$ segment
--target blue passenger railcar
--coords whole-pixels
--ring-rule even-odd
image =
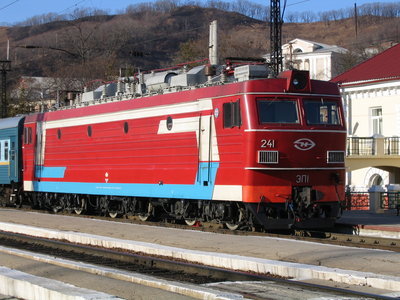
[[[8,187],[13,188],[14,184],[21,182],[22,157],[21,148],[21,137],[22,135],[24,116],[10,118],[0,119],[0,184],[4,191]],[[10,190],[9,190],[10,194],[14,193]]]

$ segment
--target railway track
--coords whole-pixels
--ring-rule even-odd
[[[295,281],[290,280],[290,278],[282,278],[265,275],[254,274],[198,265],[190,263],[145,255],[138,253],[131,253],[124,251],[112,250],[95,247],[84,246],[70,243],[64,241],[40,238],[36,237],[0,231],[0,245],[17,249],[27,250],[36,253],[49,255],[60,258],[88,263],[110,268],[154,276],[158,278],[199,285],[211,285],[216,288],[222,290],[227,290],[226,286],[224,286],[219,282],[244,282],[253,287],[258,282],[267,286],[273,283],[275,289],[287,289],[317,293],[319,295],[326,295],[333,296],[338,299],[348,299],[348,297],[355,299],[394,299],[390,297],[345,289]],[[243,296],[250,299],[275,299],[269,295],[260,295],[260,292],[253,292],[247,290],[242,292]]]
[[[156,226],[188,230],[192,230],[224,234],[248,236],[264,236],[315,242],[320,243],[353,247],[377,249],[400,252],[400,239],[375,237],[371,236],[362,236],[354,234],[355,230],[350,226],[343,228],[343,224],[338,230],[326,231],[293,230],[274,232],[259,232],[247,230],[231,230],[224,228],[223,224],[213,223],[204,223],[193,226],[189,226],[185,224],[173,223],[162,221],[149,221],[143,222],[140,218],[135,216],[127,218],[114,218],[92,215],[78,215],[62,211],[62,215],[84,218],[92,218],[111,221],[124,223],[143,224],[151,226]],[[23,210],[30,211],[37,211],[43,214],[43,210],[36,210],[24,207]],[[353,233],[342,233],[339,231],[347,231]]]

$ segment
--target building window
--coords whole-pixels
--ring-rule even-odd
[[[375,108],[371,108],[371,117],[372,131],[372,135],[379,134],[381,135],[382,133],[382,124],[383,120],[382,115],[382,109],[381,107],[377,107]]]

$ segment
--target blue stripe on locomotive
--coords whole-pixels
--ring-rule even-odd
[[[194,184],[165,184],[161,182],[154,184],[117,183],[92,183],[70,182],[65,182],[37,181],[33,182],[34,191],[61,193],[90,194],[95,195],[126,196],[146,197],[163,198],[173,198],[196,199],[211,200],[217,171],[219,167],[219,162],[199,163],[199,171],[196,177]],[[51,173],[55,170],[48,171],[45,166],[42,170],[42,178],[44,178],[43,174],[58,175],[50,178],[59,178],[60,171],[65,171],[60,168],[55,173]]]
[[[22,134],[24,117],[17,117],[2,119],[0,119],[0,184],[9,184],[12,182],[21,182],[21,168],[22,164],[21,151],[21,138]]]

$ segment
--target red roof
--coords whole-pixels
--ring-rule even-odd
[[[373,81],[400,79],[400,43],[394,46],[361,63],[360,64],[330,80],[337,83],[352,83],[366,81]]]

